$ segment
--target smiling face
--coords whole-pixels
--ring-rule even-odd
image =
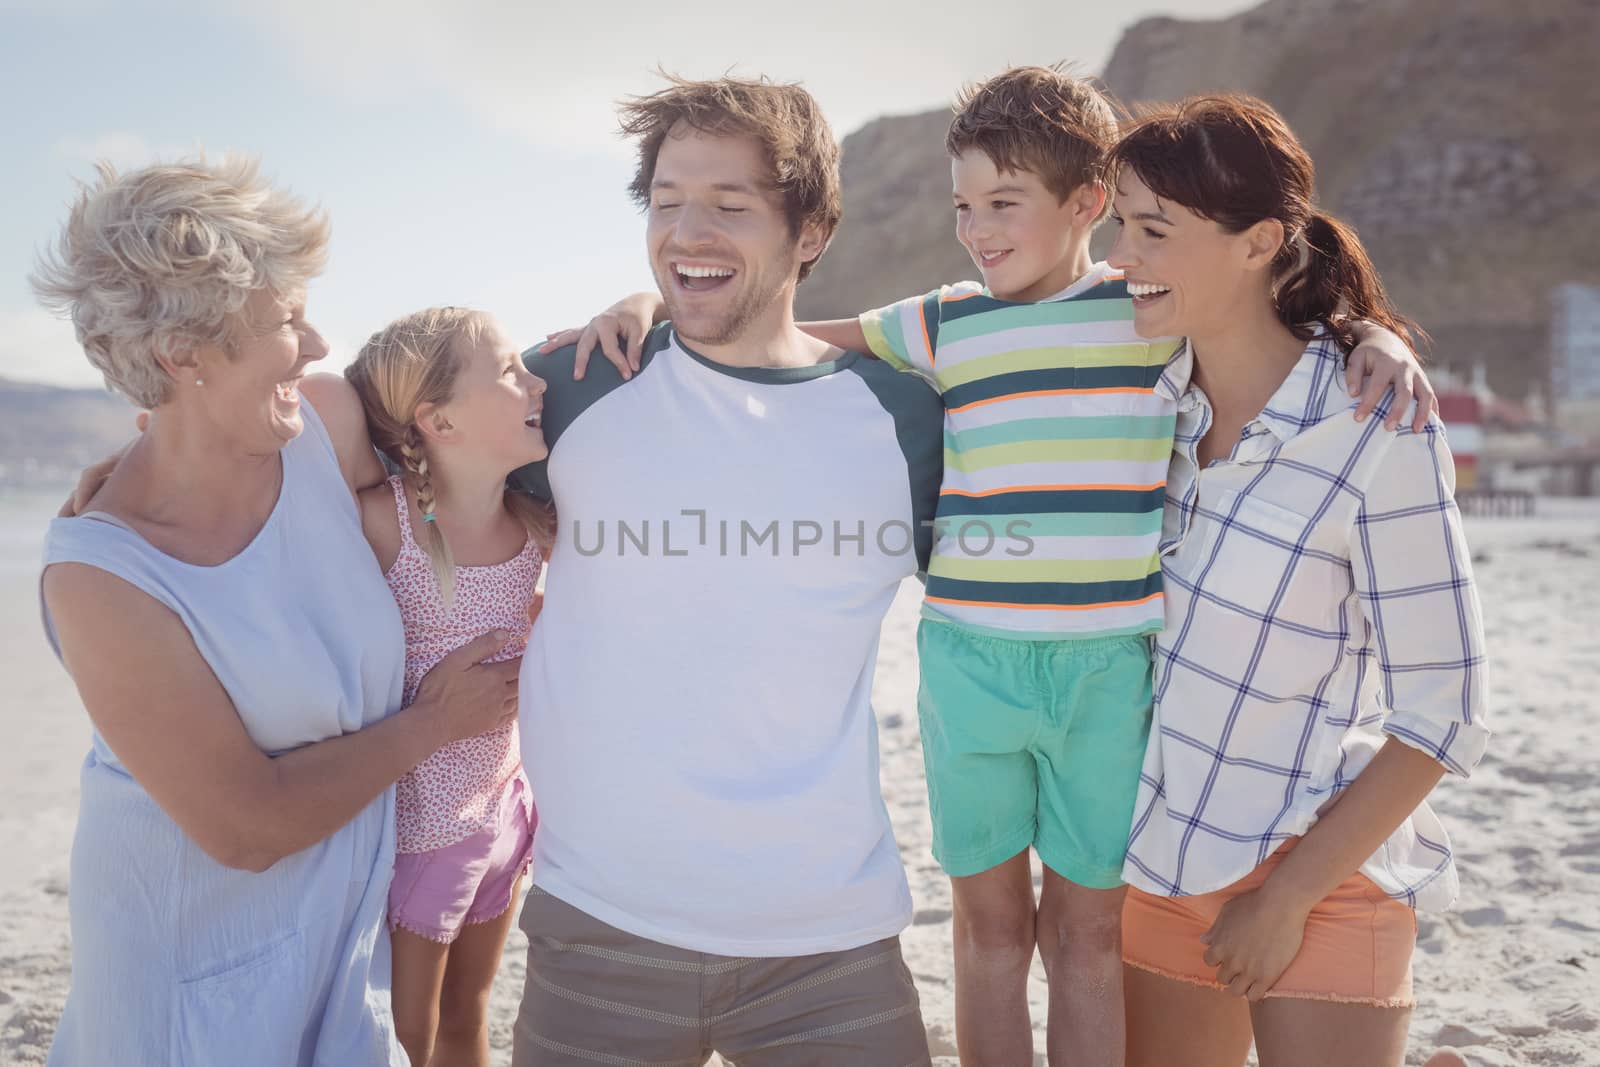
[[[1080,189],[1061,202],[1035,173],[1023,170],[1001,171],[984,151],[972,148],[951,159],[957,237],[977,265],[990,292],[1000,299],[1023,302],[1045,299],[1069,287],[1081,273],[1075,251],[1098,209],[1083,218]]]
[[[298,383],[311,363],[328,355],[328,345],[320,333],[306,321],[303,294],[280,297],[267,290],[256,290],[233,318],[231,352],[214,345],[204,345],[196,352],[194,364],[173,367],[170,372],[181,394],[204,405],[206,416],[252,455],[278,450],[303,430]]]
[[[489,322],[478,331],[475,343],[467,333],[454,340],[452,356],[461,361],[449,400],[433,409],[453,429],[448,439],[454,446],[471,450],[476,460],[508,470],[543,459],[550,453],[542,431],[543,398],[547,383],[526,370],[516,347],[496,323]]]
[[[1124,168],[1116,183],[1112,217],[1119,230],[1106,262],[1124,273],[1134,307],[1136,331],[1143,337],[1209,336],[1238,316],[1245,300],[1259,300],[1263,289],[1270,289],[1270,273],[1264,270],[1255,228],[1236,234],[1180,205],[1157,197],[1130,168]]]
[[[774,324],[790,313],[799,264],[821,253],[822,243],[814,226],[803,227],[798,239],[792,232],[779,194],[774,190],[760,144],[752,137],[715,135],[680,127],[664,139],[656,159],[648,209],[647,240],[652,269],[674,328],[683,339],[708,345],[729,345],[769,320]]]

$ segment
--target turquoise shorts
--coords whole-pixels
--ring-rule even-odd
[[[936,858],[950,877],[965,877],[988,870],[1033,845],[1046,867],[1088,889],[1121,886],[1121,875],[1152,713],[1151,651],[1148,637],[1130,636],[1076,640],[1018,640],[978,635],[954,625],[924,618],[917,633],[921,677],[918,706]]]

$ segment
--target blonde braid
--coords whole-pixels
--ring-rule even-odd
[[[414,422],[405,428],[399,446],[403,465],[415,487],[417,502],[427,532],[428,554],[444,606],[447,610],[452,606],[455,581],[455,567],[452,554],[442,530],[436,520],[436,502],[426,454]]]
[[[435,520],[435,502],[426,454],[422,447],[420,436],[414,423],[406,427],[400,442],[402,465],[411,476],[416,489],[418,506],[423,515],[423,522],[432,524]]]
[[[414,491],[427,533],[422,546],[429,557],[445,610],[452,606],[455,583],[455,563],[436,515],[436,497],[423,438],[415,422],[415,412],[421,404],[443,404],[452,396],[460,364],[453,346],[458,337],[472,343],[489,320],[481,313],[459,308],[431,308],[396,321],[370,338],[345,373],[361,397],[373,443],[404,470],[406,484]]]

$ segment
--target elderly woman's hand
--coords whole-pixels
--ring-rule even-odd
[[[439,729],[440,745],[475,736],[506,725],[516,717],[520,657],[492,663],[482,662],[505,647],[510,635],[502,629],[483,634],[445,656],[424,676],[412,706],[430,705],[430,720]]]

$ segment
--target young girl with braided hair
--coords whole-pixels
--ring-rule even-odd
[[[535,587],[553,531],[553,517],[528,497],[504,489],[509,472],[548,454],[540,423],[545,384],[525,369],[516,349],[489,315],[461,308],[433,308],[402,318],[370,337],[346,375],[362,400],[372,441],[404,472],[360,493],[363,527],[401,610],[406,640],[406,702],[434,662],[486,630],[502,629],[513,635],[498,659],[521,655],[530,629]],[[414,1064],[488,1064],[486,1008],[522,876],[528,868],[536,816],[521,765],[516,721],[500,729],[446,745],[397,783],[397,858],[388,903],[393,945],[393,1004],[397,1031]]]

